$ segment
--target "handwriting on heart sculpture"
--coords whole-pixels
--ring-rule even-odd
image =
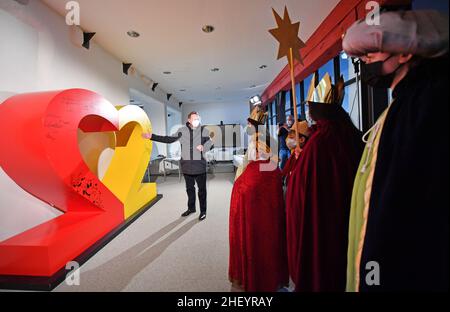
[[[123,222],[128,217],[151,201],[156,195],[156,187],[155,183],[141,184],[150,157],[152,145],[151,141],[142,139],[140,135],[143,131],[147,132],[152,128],[147,116],[139,107],[125,106],[119,110],[99,95],[91,91],[80,89],[34,93],[13,96],[0,105],[0,125],[2,133],[0,140],[0,165],[10,178],[26,191],[65,213],[60,216],[1,242],[0,243],[0,275],[51,276]],[[114,132],[117,140],[115,153],[102,181],[91,171],[84,161],[78,146],[78,128],[85,133],[102,132]]]

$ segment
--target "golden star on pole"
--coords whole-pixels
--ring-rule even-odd
[[[297,120],[298,113],[297,108],[297,104],[294,69],[294,59],[297,59],[302,66],[303,64],[303,60],[300,53],[300,49],[306,46],[304,42],[298,37],[300,22],[292,24],[286,6],[285,7],[283,20],[273,8],[272,9],[278,28],[268,30],[280,43],[278,54],[278,59],[279,59],[287,55],[290,69],[291,83],[291,88],[293,103],[293,108],[295,119]],[[297,142],[297,149],[300,145],[299,142],[298,127],[294,126]]]
[[[278,40],[280,44],[278,54],[278,59],[279,59],[287,55],[290,66],[294,66],[291,63],[290,52],[291,47],[292,49],[292,55],[294,59],[297,59],[303,66],[303,61],[302,57],[300,53],[300,49],[306,46],[304,42],[298,37],[300,22],[295,23],[293,24],[290,19],[289,14],[285,6],[284,13],[284,18],[282,19],[280,15],[273,9],[272,9],[278,28],[270,29],[269,32]]]

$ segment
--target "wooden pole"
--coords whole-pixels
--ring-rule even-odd
[[[294,121],[295,133],[297,144],[298,147],[299,145],[299,139],[297,123],[298,118],[297,107],[296,89],[295,86],[294,66],[293,51],[292,46],[289,50],[290,54],[289,55],[290,73],[291,75],[292,93],[293,106],[294,114]]]

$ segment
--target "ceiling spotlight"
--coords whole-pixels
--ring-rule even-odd
[[[130,30],[127,32],[128,36],[129,36],[133,38],[136,38],[140,36],[141,35],[137,32],[133,30]]]
[[[251,97],[249,103],[250,101],[250,104],[254,106],[258,105],[262,103],[261,99],[259,95],[254,95],[256,96]]]
[[[262,65],[258,68],[262,69],[266,69],[267,67],[267,65]]]
[[[126,75],[128,75],[129,70],[132,65],[132,63],[122,63],[123,67],[122,66],[123,70],[123,73]]]
[[[168,75],[169,75],[173,72],[169,71],[164,71],[163,74]]]
[[[213,32],[215,28],[211,25],[205,25],[202,27],[202,31],[206,33],[211,33]]]
[[[211,71],[213,72],[217,72],[221,69],[217,68],[212,68]]]
[[[90,42],[92,38],[93,38],[96,33],[94,32],[83,32],[83,41],[82,46],[87,49],[91,48],[90,47]]]

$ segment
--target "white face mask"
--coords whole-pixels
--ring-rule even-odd
[[[197,128],[200,124],[200,120],[196,119],[197,120],[193,120],[192,123],[193,128]]]
[[[295,149],[297,145],[297,141],[293,138],[287,138],[286,140],[286,144],[287,146],[290,150]]]

